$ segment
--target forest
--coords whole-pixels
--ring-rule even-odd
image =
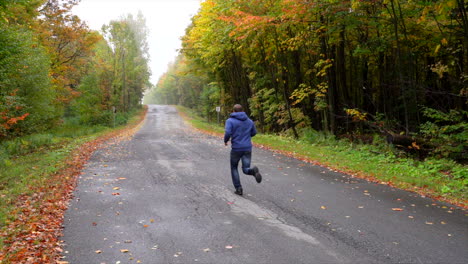
[[[90,126],[95,125],[112,126],[126,121],[129,112],[141,107],[141,100],[145,89],[150,86],[149,79],[147,32],[145,17],[128,15],[103,26],[100,32],[90,30],[87,25],[70,11],[80,0],[0,0],[0,142],[14,139],[22,136],[43,132],[66,123],[72,123],[79,126]]]
[[[193,109],[210,121],[216,120],[216,106],[221,106],[223,117],[227,117],[234,103],[241,103],[263,133],[278,133],[296,138],[311,130],[354,141],[369,142],[377,135],[421,157],[429,155],[447,158],[466,163],[468,156],[468,3],[462,0],[415,1],[411,0],[355,0],[349,1],[319,0],[205,0],[182,39],[182,48],[176,60],[146,98],[147,102],[182,105]]]

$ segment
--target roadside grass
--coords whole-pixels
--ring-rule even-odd
[[[392,146],[378,140],[373,144],[358,144],[343,140],[338,140],[330,136],[314,131],[305,131],[299,140],[288,137],[275,135],[259,134],[253,138],[253,143],[257,145],[280,153],[346,173],[353,176],[411,191],[463,207],[468,209],[468,166],[456,163],[452,160],[431,158],[421,161],[405,156]],[[191,125],[197,129],[220,136],[224,133],[224,129],[221,125],[209,123],[205,121],[188,108],[178,107],[178,109]]]
[[[47,185],[51,178],[62,170],[69,166],[66,161],[71,158],[71,153],[84,144],[104,135],[120,130],[126,126],[122,125],[115,128],[111,128],[103,126],[82,126],[78,125],[73,122],[65,123],[57,128],[42,134],[35,134],[0,143],[0,231],[4,231],[8,224],[17,220],[18,216],[16,213],[17,202],[20,197],[37,195],[34,193],[39,189],[47,189]],[[128,124],[134,124],[138,119],[138,110],[128,122]],[[4,238],[0,236],[0,249],[4,248]]]

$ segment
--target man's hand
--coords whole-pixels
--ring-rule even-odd
[[[223,143],[226,145],[224,146],[228,146],[228,142]]]

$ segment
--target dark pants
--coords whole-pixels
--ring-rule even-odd
[[[250,167],[252,151],[242,151],[240,152],[231,150],[230,156],[231,172],[232,179],[234,186],[236,189],[242,187],[240,181],[240,179],[238,169],[239,160],[242,160],[242,169],[243,173],[249,175],[253,175],[253,171]]]

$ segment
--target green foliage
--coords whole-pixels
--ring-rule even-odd
[[[145,19],[140,13],[136,18],[131,15],[125,17],[118,20],[111,21],[108,25],[103,26],[104,37],[112,48],[106,53],[101,54],[111,66],[108,70],[113,72],[111,80],[112,92],[110,100],[110,105],[117,107],[117,111],[127,112],[139,107],[141,103],[145,89],[150,86],[149,82],[150,72],[148,64],[149,60],[147,37],[148,32]],[[106,87],[106,89],[111,89],[111,87]]]
[[[221,96],[220,90],[221,90],[217,83],[209,83],[206,88],[205,86],[200,96],[200,103],[201,103],[198,107],[203,116],[207,117],[209,121],[210,120],[216,120],[217,116],[216,107],[220,106],[219,105],[220,100]],[[219,120],[222,121],[224,120]]]
[[[82,80],[80,85],[77,90],[81,94],[74,101],[71,106],[73,112],[77,115],[79,119],[81,124],[90,125],[95,125],[99,124],[106,125],[111,125],[112,121],[111,116],[111,110],[106,110],[103,104],[104,100],[103,91],[99,88],[100,81],[96,73],[91,73]]]
[[[431,120],[421,125],[421,133],[435,146],[435,153],[441,156],[456,159],[467,159],[468,151],[468,111],[463,111],[451,110],[447,113],[430,108],[425,107],[423,110],[423,114]]]
[[[303,134],[301,139],[309,144],[316,145],[336,145],[337,143],[335,136],[334,136],[330,134],[314,130],[309,128],[303,131]]]
[[[37,45],[33,38],[32,33],[19,27],[0,27],[0,92],[1,102],[11,106],[15,105],[18,115],[27,113],[30,115],[22,121],[15,125],[14,130],[7,131],[7,137],[13,137],[18,135],[46,129],[54,125],[61,113],[54,103],[55,95],[48,76],[49,62],[44,50]],[[5,112],[4,105],[1,112]]]
[[[29,153],[43,146],[46,146],[55,143],[51,134],[35,134],[24,137],[18,138],[8,141],[2,142],[0,146],[4,149],[9,156],[13,156],[25,154]]]

